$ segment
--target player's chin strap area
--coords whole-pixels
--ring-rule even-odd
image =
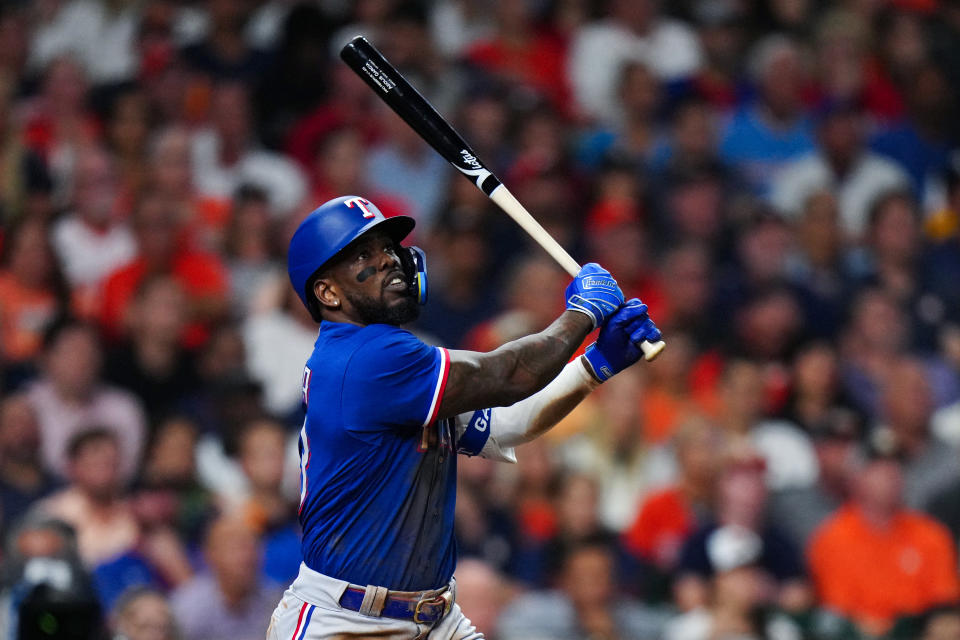
[[[366,588],[351,586],[345,590],[339,602],[342,607],[370,616],[410,620],[415,623],[432,625],[444,617],[453,605],[454,591],[448,586],[438,590],[419,592],[410,592],[390,591],[383,587],[368,585]]]
[[[401,247],[399,253],[400,260],[410,288],[411,295],[415,296],[420,305],[426,304],[428,295],[427,276],[427,269],[425,252],[421,248],[414,246],[409,247]]]

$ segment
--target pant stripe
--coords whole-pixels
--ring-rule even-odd
[[[303,624],[303,627],[300,634],[298,640],[303,640],[306,635],[307,630],[313,613],[315,609],[315,606],[311,605],[307,611],[307,614]]]
[[[297,640],[297,637],[300,632],[304,614],[309,605],[306,603],[304,603],[301,608],[298,619],[297,625],[293,635],[292,634],[291,640]]]

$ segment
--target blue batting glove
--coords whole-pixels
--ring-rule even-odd
[[[616,281],[607,270],[595,263],[588,263],[582,267],[578,274],[566,289],[566,309],[586,314],[591,318],[594,328],[603,324],[607,318],[617,310],[624,301],[624,296]]]
[[[655,342],[661,339],[661,333],[647,314],[647,306],[634,297],[611,316],[609,322],[603,326],[596,341],[587,348],[584,357],[598,381],[603,382],[638,361],[643,355],[640,345],[643,341]]]

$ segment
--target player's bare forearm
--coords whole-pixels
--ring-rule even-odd
[[[539,333],[512,341],[488,353],[461,351],[450,351],[451,361],[446,387],[439,411],[439,417],[450,417],[464,412],[491,407],[510,405],[534,394],[556,377],[592,329],[590,318],[581,313],[566,311],[548,327]]]

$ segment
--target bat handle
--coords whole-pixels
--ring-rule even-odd
[[[660,353],[665,347],[665,343],[662,339],[654,343],[647,341],[643,341],[640,346],[640,347],[644,354],[645,361],[652,361],[658,357]]]
[[[581,267],[553,237],[542,227],[505,186],[500,185],[488,195],[501,209],[517,222],[540,246],[546,250],[571,277],[576,277]],[[658,356],[665,346],[665,342],[661,340],[654,343],[644,341],[640,346],[646,361],[652,361]]]

